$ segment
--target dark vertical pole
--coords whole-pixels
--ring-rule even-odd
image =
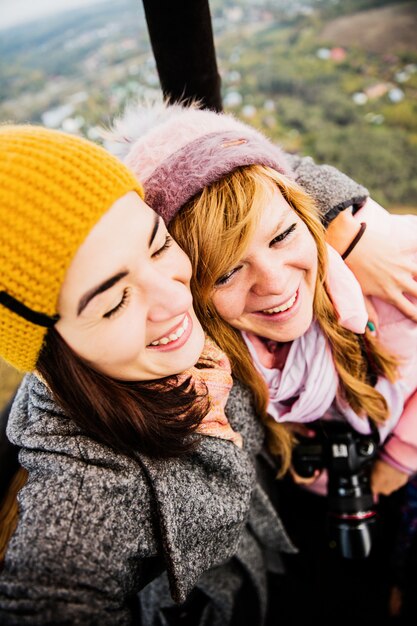
[[[223,110],[220,89],[221,83],[216,60],[210,11],[208,0],[143,0],[146,18],[152,46],[163,93],[170,102],[181,100],[199,99],[202,103],[203,107],[219,111]]]

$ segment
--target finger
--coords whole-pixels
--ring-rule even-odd
[[[303,477],[298,474],[292,469],[290,469],[290,473],[294,481],[297,485],[305,485],[307,486],[312,484],[317,480],[320,475],[320,470],[315,470],[315,471],[312,477]]]
[[[373,334],[377,334],[379,329],[378,320],[378,315],[376,310],[371,300],[368,296],[364,298],[365,305],[368,315],[368,327]]]
[[[377,285],[380,293],[375,292],[370,295],[376,295],[381,298],[381,292],[383,294],[383,298],[391,302],[396,298],[399,293],[403,293],[408,289],[414,290],[415,286],[414,281],[411,274],[404,272],[392,274],[388,274],[388,268],[387,273],[383,280],[380,280]]]
[[[417,280],[413,279],[414,278],[409,278],[404,284],[401,290],[401,291],[409,296],[416,298],[417,298]]]
[[[375,295],[391,302],[399,292],[406,293],[417,298],[417,264],[408,262],[401,265],[398,261],[394,266],[390,265],[386,265],[382,274],[374,277],[373,285],[370,285],[366,295]]]
[[[306,437],[313,437],[316,435],[315,431],[304,424],[295,422],[287,422],[286,424],[289,429],[292,432],[301,436]]]
[[[375,496],[384,495],[388,495],[388,494],[385,482],[377,479],[373,480],[371,480],[371,490],[374,495]]]
[[[409,293],[411,295],[417,295],[417,264],[413,262],[410,263],[406,263],[400,266],[397,262],[396,266],[390,269],[387,267],[383,283],[388,291],[392,290],[394,288],[399,288],[401,291]],[[391,275],[386,273],[391,270]]]
[[[401,313],[412,321],[417,323],[417,306],[411,302],[402,294],[391,302]]]

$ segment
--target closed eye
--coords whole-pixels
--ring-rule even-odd
[[[295,230],[297,225],[296,223],[293,223],[290,227],[283,232],[281,233],[270,242],[270,247],[277,243],[278,243],[284,240],[288,237],[292,235],[292,234]]]
[[[215,282],[215,286],[220,286],[224,285],[229,282],[234,275],[236,273],[240,270],[242,266],[239,266],[231,270],[222,276]]]
[[[112,317],[127,304],[129,297],[129,292],[127,288],[125,288],[121,299],[119,303],[112,309],[104,314],[103,317],[107,319]]]
[[[172,237],[168,234],[167,234],[163,245],[150,256],[153,258],[157,258],[163,254],[167,249],[171,247],[173,241]]]

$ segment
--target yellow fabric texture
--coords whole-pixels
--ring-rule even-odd
[[[125,166],[102,148],[86,140],[61,132],[30,125],[14,126],[0,126],[0,290],[12,296],[34,311],[52,316],[56,314],[58,295],[66,272],[76,251],[94,225],[115,201],[130,191],[135,191],[143,198],[142,186]],[[0,356],[20,371],[33,371],[47,330],[24,319],[0,303]]]

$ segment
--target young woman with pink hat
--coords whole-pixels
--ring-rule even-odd
[[[383,241],[392,238],[408,260],[411,275],[416,267],[414,256],[417,245],[416,217],[391,216],[368,198],[366,190],[329,166],[315,166],[311,160],[288,156],[255,130],[227,115],[174,105],[169,107],[132,108],[122,120],[116,123],[113,139],[116,145],[119,137],[123,135],[125,161],[134,170],[142,170],[147,199],[168,224],[180,244],[188,253],[194,265],[193,280],[197,309],[204,324],[229,351],[238,350],[244,362],[249,350],[258,367],[262,365],[262,358],[268,360],[256,337],[263,337],[279,343],[286,343],[304,335],[317,315],[313,304],[318,288],[328,293],[335,319],[330,323],[320,319],[328,334],[342,326],[357,335],[363,334],[372,349],[382,350],[366,328],[367,317],[364,300],[357,282],[333,249],[324,247],[324,232],[318,223],[318,215],[326,224],[349,206],[353,208],[348,222],[356,225],[355,236],[343,252],[343,258],[349,261],[369,233]],[[407,384],[406,401],[417,384],[414,342],[417,337],[417,326],[399,312],[378,300],[374,300],[378,315],[380,342],[408,361],[402,365],[402,380]],[[284,226],[299,206],[307,226],[298,226],[306,235],[300,244],[292,243],[301,254],[304,247],[312,246],[313,257],[299,273],[302,278],[285,279],[280,265],[283,243],[294,239],[295,225],[286,233]],[[275,216],[283,214],[277,238],[271,237],[270,249],[274,252],[265,269],[255,254],[260,244],[261,228],[272,228]],[[245,334],[233,333],[235,347],[228,346],[223,336],[231,325]],[[412,300],[404,298],[411,314],[417,292],[413,279],[408,282]],[[238,258],[245,253],[255,258],[253,271],[245,268],[251,264]],[[387,356],[387,377],[394,378],[395,363]],[[270,411],[278,421],[292,421],[288,410],[282,420],[271,403]],[[251,297],[259,281],[262,295]],[[417,468],[417,462],[410,460],[409,474]],[[343,369],[339,355],[333,354],[338,367]],[[396,333],[391,328],[393,315],[397,322]],[[265,213],[268,205],[273,205],[269,219]],[[351,382],[341,379],[342,386],[349,387]],[[358,408],[367,400],[358,397]],[[135,141],[134,136],[139,131],[140,138]],[[380,414],[375,421],[383,421]],[[399,418],[391,416],[392,423]]]
[[[329,166],[315,166],[312,161],[286,155],[257,132],[228,115],[174,106],[132,109],[115,127],[113,135],[132,171],[142,171],[146,196],[151,205],[165,218],[171,232],[193,262],[192,288],[198,316],[206,330],[229,356],[235,377],[250,387],[259,414],[268,425],[272,449],[281,455],[282,471],[291,463],[292,432],[314,434],[310,429],[312,422],[340,421],[348,424],[352,432],[367,436],[376,433],[380,453],[373,465],[371,481],[374,494],[389,494],[404,485],[417,468],[417,440],[413,414],[417,398],[417,325],[405,315],[414,316],[417,292],[413,277],[416,273],[417,217],[390,215],[369,199],[366,191]],[[377,317],[377,337],[374,324],[370,324],[359,284],[337,253],[325,245],[324,230],[317,216],[321,215],[324,224],[340,214],[353,231],[350,241],[334,227],[329,238],[340,244],[339,250],[361,278],[368,262],[376,255],[379,263],[387,248],[400,254],[398,265],[406,278],[396,306],[374,296],[370,302]],[[372,284],[373,293],[386,295],[378,285]],[[323,492],[324,487],[318,479],[312,488]]]

